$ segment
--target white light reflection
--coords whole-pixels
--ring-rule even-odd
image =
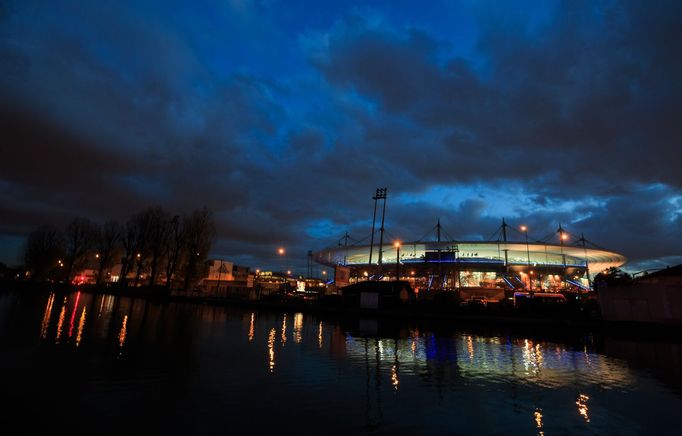
[[[294,316],[293,334],[293,338],[295,343],[301,343],[302,339],[303,318],[303,314],[301,313],[296,313]]]
[[[275,363],[275,357],[274,346],[275,342],[276,332],[275,328],[272,328],[269,333],[268,340],[268,344],[269,366],[269,370],[271,373],[274,371]]]
[[[283,347],[286,343],[286,314],[284,314],[283,317],[282,329],[281,336],[281,340]]]
[[[544,359],[543,352],[541,348],[540,344],[533,344],[533,342],[527,339],[524,342],[523,353],[523,357],[524,365],[526,372],[531,372],[536,376],[540,375],[541,370],[544,365]]]
[[[474,355],[473,340],[471,336],[467,336],[466,338],[467,342],[467,349],[470,361],[473,361],[474,359]]]
[[[98,317],[99,319],[102,315],[102,311],[104,306],[105,300],[108,297],[102,296],[101,299],[101,301],[98,313]]]

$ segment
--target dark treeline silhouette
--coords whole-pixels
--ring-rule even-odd
[[[610,267],[604,271],[597,274],[594,279],[595,287],[597,291],[603,288],[630,284],[632,281],[632,276],[619,268],[615,267]]]
[[[215,232],[212,213],[205,207],[184,215],[172,215],[160,206],[155,206],[136,213],[124,224],[112,220],[101,224],[79,216],[69,223],[63,231],[53,226],[40,226],[27,237],[24,258],[30,279],[38,281],[59,281],[72,282],[77,274],[87,268],[95,271],[95,281],[98,286],[111,281],[104,274],[120,262],[118,286],[124,287],[153,286],[164,286],[168,289],[175,288],[189,289],[196,284],[201,275],[201,268],[208,255]]]

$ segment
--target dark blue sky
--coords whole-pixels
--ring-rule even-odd
[[[124,221],[133,212],[157,203],[176,213],[207,205],[214,212],[219,234],[212,254],[255,267],[277,265],[276,247],[287,246],[291,265],[305,265],[305,253],[334,243],[346,230],[358,240],[370,234],[373,189],[389,187],[387,227],[391,238],[418,239],[440,219],[449,234],[459,239],[487,239],[505,216],[513,224],[529,224],[531,236],[539,238],[562,226],[629,257],[631,270],[682,263],[682,160],[679,155],[682,127],[682,2],[564,1],[298,2],[294,1],[148,2],[34,2],[21,0],[0,5],[0,105],[3,140],[0,164],[0,262],[18,263],[25,234],[46,221],[63,224],[78,215],[101,221],[112,217]]]

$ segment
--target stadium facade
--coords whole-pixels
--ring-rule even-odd
[[[398,274],[400,279],[411,281],[417,289],[502,288],[508,290],[528,289],[548,291],[591,289],[593,275],[611,267],[618,267],[626,263],[626,258],[618,253],[593,246],[582,238],[576,242],[558,242],[464,241],[405,242],[376,245],[345,245],[325,249],[313,254],[315,261],[328,267],[346,266],[350,271],[350,282],[373,279],[394,280]],[[559,239],[567,238],[568,233],[561,233]],[[370,251],[374,253],[370,264]]]

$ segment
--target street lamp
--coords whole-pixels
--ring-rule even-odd
[[[520,228],[524,233],[526,242],[527,250],[528,272],[528,288],[529,292],[532,292],[531,270],[531,266],[529,250],[528,233],[528,227],[524,225],[523,224]]]
[[[563,266],[562,277],[562,286],[565,290],[566,286],[566,282],[565,280],[566,272],[566,257],[563,251],[564,241],[568,240],[568,236],[565,232],[561,225],[560,225],[558,229],[558,231],[560,238],[560,247],[562,259]]]
[[[399,281],[400,277],[400,242],[395,242],[394,246],[396,247],[396,281]]]
[[[278,253],[281,257],[282,256],[284,262],[283,266],[283,270],[285,270],[286,271],[288,266],[286,260],[286,253],[285,248],[281,247],[279,248],[278,249]]]

